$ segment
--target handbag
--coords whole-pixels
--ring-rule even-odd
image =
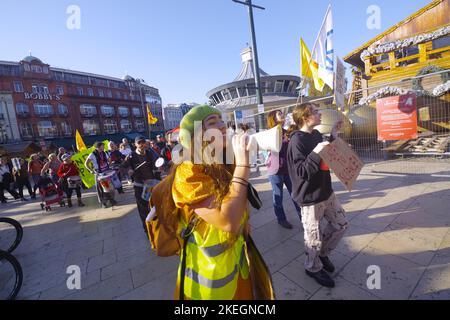
[[[257,190],[254,188],[250,182],[248,182],[247,191],[247,196],[248,200],[252,206],[253,207],[258,210],[262,207],[262,202],[259,197]]]

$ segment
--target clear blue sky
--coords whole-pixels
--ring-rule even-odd
[[[126,71],[134,77],[145,79],[147,83],[159,89],[163,104],[185,102],[207,102],[206,92],[216,86],[232,81],[241,68],[240,52],[247,44],[251,43],[246,8],[229,0],[72,0],[29,0],[0,0],[0,29],[2,33],[0,44],[0,60],[19,61],[31,50],[33,55],[53,66],[107,75],[121,78]],[[308,47],[312,47],[329,2],[324,0],[305,1],[297,0],[254,0],[253,2],[267,9],[254,11],[260,67],[270,74],[299,74],[299,38],[303,37]],[[332,2],[335,35],[334,40],[335,51],[338,56],[343,56],[430,2],[429,0],[341,0]],[[81,10],[81,30],[70,30],[65,26],[69,15],[65,11],[70,4],[77,4]],[[369,30],[366,26],[368,6],[374,4],[381,8],[381,30]]]

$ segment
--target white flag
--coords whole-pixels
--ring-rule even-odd
[[[329,5],[323,22],[315,43],[314,48],[312,52],[312,58],[318,65],[318,75],[329,87],[333,89],[334,69],[334,50],[332,41],[333,29],[332,16],[331,9],[331,5]]]

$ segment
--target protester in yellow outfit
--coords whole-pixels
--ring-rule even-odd
[[[222,120],[220,111],[207,105],[193,107],[184,117],[181,122],[180,142],[184,148],[183,152],[192,151],[190,159],[172,168],[173,175],[172,196],[176,206],[181,209],[180,220],[181,229],[192,230],[180,255],[186,264],[180,263],[175,297],[182,299],[234,299],[273,298],[270,275],[262,259],[255,262],[264,271],[259,273],[264,279],[254,279],[249,266],[253,266],[247,247],[255,248],[248,240],[248,214],[247,187],[250,173],[249,162],[249,154],[247,150],[248,136],[242,135],[233,137],[232,145],[235,155],[235,164],[204,162],[194,165],[194,153],[202,154],[209,143],[204,141],[201,148],[194,148],[194,121],[202,126],[202,130],[195,130],[204,134],[206,130],[213,129],[223,137],[223,147],[226,148],[226,126]],[[270,294],[262,297],[259,293],[255,293],[254,281],[261,283],[268,283]]]

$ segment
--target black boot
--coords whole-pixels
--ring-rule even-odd
[[[80,207],[84,207],[85,205],[81,200],[81,198],[78,198],[78,206]]]
[[[327,256],[323,257],[319,256],[319,258],[321,261],[323,265],[323,269],[328,272],[331,273],[335,271],[335,267],[334,266],[330,260]]]
[[[68,198],[67,200],[68,206],[69,208],[73,206],[72,203],[72,202],[71,198]]]
[[[316,282],[325,287],[333,288],[335,285],[334,281],[323,269],[318,272],[311,272],[307,270],[305,270],[306,274],[316,280]]]

